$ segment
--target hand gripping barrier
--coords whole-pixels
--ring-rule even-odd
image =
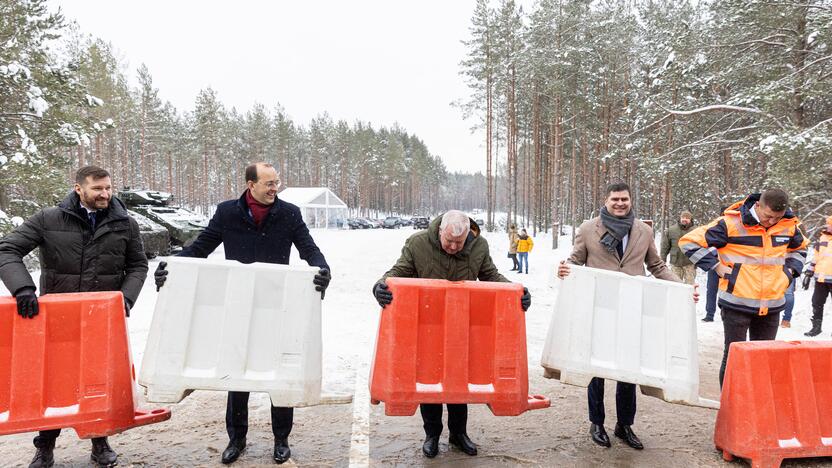
[[[699,397],[698,343],[693,288],[685,284],[572,265],[570,275],[559,281],[560,286],[541,360],[545,377],[557,379],[570,385],[587,386],[593,377],[597,377],[641,385],[642,394],[660,398],[669,402],[718,409],[719,402]]]
[[[18,316],[15,298],[0,297],[0,435],[72,427],[80,438],[110,436],[134,427],[164,421],[171,417],[168,409],[145,410],[137,408],[137,395],[126,326],[122,294],[118,292],[94,292],[90,293],[52,294],[39,297],[39,314],[30,320]]]
[[[401,278],[388,278],[387,283],[394,296],[393,302],[382,310],[370,379],[370,397],[373,404],[385,402],[385,414],[389,416],[412,416],[420,403],[460,403],[487,404],[495,416],[516,416],[528,410],[549,407],[550,403],[544,396],[528,396],[528,366],[526,348],[525,317],[520,305],[523,288],[521,284],[470,281],[454,282],[439,280]]]
[[[717,449],[722,451],[725,460],[731,461],[735,456],[750,459],[752,468],[778,468],[784,458],[794,458],[832,456],[832,341],[795,342],[775,341],[732,342],[729,352],[721,399],[721,407],[717,415],[714,438]]]
[[[180,401],[192,390],[267,392],[275,406],[300,407],[334,403],[350,403],[351,395],[321,395],[322,359],[321,316],[321,298],[313,283],[317,268],[258,263],[244,264],[234,261],[172,257],[168,261],[168,278],[158,297],[140,372],[139,383],[146,387],[148,401],[172,403]]]

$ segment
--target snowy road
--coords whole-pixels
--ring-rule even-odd
[[[668,404],[654,398],[638,396],[639,410],[634,428],[646,446],[645,451],[633,451],[614,439],[612,449],[599,448],[589,440],[585,390],[543,378],[539,361],[554,300],[553,267],[570,249],[568,237],[562,239],[560,251],[548,249],[552,238],[536,236],[535,249],[530,255],[531,275],[508,272],[507,239],[500,233],[486,234],[495,261],[508,278],[526,284],[534,297],[527,317],[530,392],[549,395],[553,407],[512,418],[495,418],[484,405],[469,408],[469,435],[480,447],[480,456],[471,458],[447,446],[447,430],[441,439],[439,456],[431,461],[421,455],[422,430],[420,417],[386,417],[382,406],[367,406],[367,370],[371,360],[379,310],[370,291],[374,281],[396,261],[405,239],[415,231],[407,228],[399,230],[312,231],[333,269],[333,280],[323,305],[324,388],[331,391],[356,393],[355,405],[325,406],[300,409],[295,412],[295,427],[290,439],[293,457],[285,466],[342,466],[367,464],[377,466],[742,466],[723,462],[711,443],[715,411]],[[195,392],[180,403],[172,406],[173,418],[166,423],[134,429],[111,439],[111,443],[120,456],[120,466],[219,466],[220,455],[227,442],[224,424],[225,394],[213,392]],[[266,394],[253,394],[250,405],[250,425],[247,450],[234,466],[272,466],[268,402]],[[716,323],[699,323],[702,396],[718,398],[717,374],[722,352],[722,327],[718,317]],[[159,259],[151,262],[151,273],[129,321],[132,352],[138,370],[156,297],[151,275]],[[31,433],[0,438],[0,466],[26,466],[32,455]],[[80,442],[70,430],[58,440],[55,466],[88,466],[89,442]],[[797,290],[793,329],[779,331],[778,339],[801,339],[810,319],[810,291]],[[615,421],[614,389],[607,385],[607,429],[611,431]],[[785,466],[829,466],[829,460],[789,461]],[[829,339],[830,326],[820,338]],[[699,315],[703,315],[704,301],[699,306]],[[300,262],[295,251],[292,262]]]

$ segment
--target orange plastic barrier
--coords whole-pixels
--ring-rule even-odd
[[[385,402],[385,414],[391,416],[412,416],[420,403],[460,403],[487,404],[496,416],[516,416],[528,410],[549,407],[550,403],[544,396],[528,396],[528,365],[526,348],[525,317],[520,305],[522,284],[467,281],[463,282],[401,278],[388,278],[387,283],[394,296],[393,302],[382,310],[370,380],[371,403]]]
[[[832,342],[753,341],[733,343],[730,349],[714,437],[715,447],[723,452],[724,460],[731,461],[735,457],[750,459],[752,468],[778,468],[784,458],[832,456]]]
[[[132,365],[125,321],[123,301],[120,291],[45,295],[39,298],[39,314],[31,320],[18,315],[15,299],[7,297],[0,298],[0,435],[72,427],[80,438],[109,436],[137,426],[164,421],[171,417],[168,409],[140,410],[136,408],[135,373]]]

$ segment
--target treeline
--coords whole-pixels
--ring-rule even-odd
[[[780,186],[788,191],[807,228],[813,231],[832,210],[832,157],[830,151],[832,52],[829,41],[832,23],[832,3],[819,0],[646,1],[613,0],[595,1],[539,0],[530,11],[524,11],[511,0],[478,0],[470,26],[469,53],[460,66],[474,94],[462,109],[477,120],[486,135],[487,205],[493,211],[504,194],[512,219],[521,214],[531,218],[536,229],[548,229],[554,222],[573,224],[597,214],[605,183],[620,178],[632,185],[638,214],[664,225],[673,221],[681,210],[690,209],[700,221],[714,217],[720,208],[766,186]],[[503,170],[507,181],[497,194],[491,179]]]
[[[182,111],[162,99],[146,65],[137,68],[138,87],[130,87],[126,63],[109,43],[85,36],[59,14],[49,11],[44,0],[13,0],[0,2],[0,209],[11,215],[24,216],[63,197],[75,170],[85,164],[98,164],[110,170],[117,188],[128,187],[173,192],[177,203],[204,211],[220,201],[237,196],[244,186],[244,167],[251,162],[265,160],[277,164],[284,186],[329,186],[353,209],[365,213],[432,214],[450,207],[465,209],[480,208],[478,194],[485,192],[483,176],[449,173],[440,158],[430,152],[424,141],[399,126],[375,127],[368,122],[335,121],[324,112],[307,124],[295,122],[279,104],[269,107],[258,103],[246,112],[227,107],[212,88],[202,89],[195,98],[193,111]]]

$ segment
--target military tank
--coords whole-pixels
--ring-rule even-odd
[[[140,214],[165,228],[169,234],[170,243],[174,250],[188,245],[207,227],[208,219],[204,216],[182,207],[176,206],[171,204],[173,198],[170,193],[150,190],[133,190],[125,188],[120,191],[118,196],[127,206],[131,210]]]
[[[133,210],[128,210],[128,214],[138,223],[141,237],[147,258],[151,259],[157,256],[166,256],[171,254],[171,249],[170,234],[166,228]]]

